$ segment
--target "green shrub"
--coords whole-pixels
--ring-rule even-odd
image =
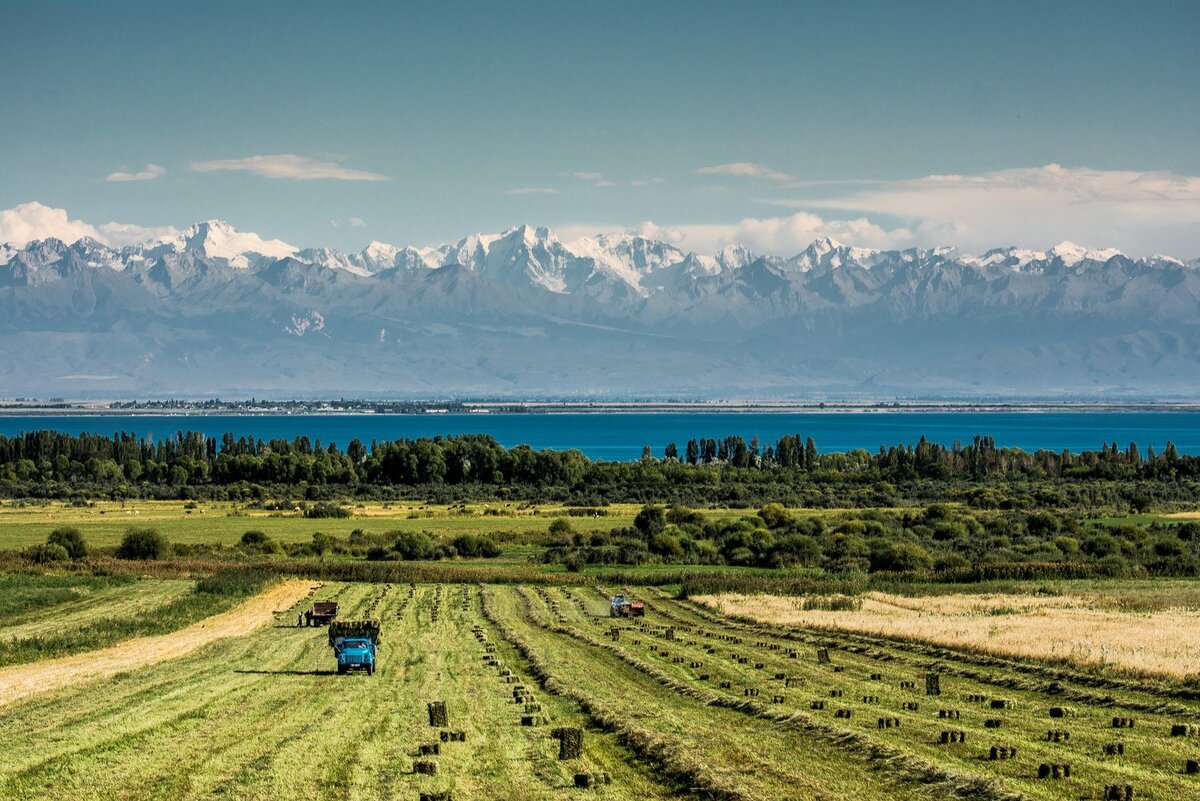
[[[56,562],[67,561],[70,557],[69,553],[66,548],[61,545],[50,543],[44,544],[34,544],[25,549],[22,554],[24,558],[36,564],[48,564]]]
[[[149,528],[129,528],[125,534],[116,554],[118,558],[130,560],[151,560],[160,559],[167,555],[170,545],[157,529]]]
[[[60,546],[65,549],[71,559],[80,559],[88,556],[88,548],[81,532],[75,527],[60,527],[51,532],[47,540],[48,544]]]

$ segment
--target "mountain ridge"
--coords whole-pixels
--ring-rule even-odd
[[[951,248],[874,250],[820,238],[790,258],[755,254],[740,245],[701,255],[635,233],[605,234],[564,243],[548,227],[520,226],[426,249],[374,242],[357,253],[293,246],[209,220],[163,241],[116,249],[90,238],[68,244],[53,238],[0,248],[0,389],[0,393],[108,396],[353,393],[589,397],[648,396],[795,398],[821,394],[881,398],[927,393],[999,396],[1082,394],[1104,398],[1195,391],[1200,370],[1200,263],[1160,256],[1139,259],[1064,242],[1044,252],[1008,246],[973,257]]]

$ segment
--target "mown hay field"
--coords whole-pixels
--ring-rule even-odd
[[[975,593],[905,596],[870,591],[830,609],[805,597],[732,594],[700,596],[693,599],[722,613],[770,624],[888,636],[994,655],[1035,659],[1088,669],[1192,681],[1200,680],[1200,641],[1195,634],[1200,617],[1200,584],[1185,580],[1165,581],[1115,582],[1109,589],[1093,589],[1083,586],[1053,594]]]
[[[219,638],[178,658],[126,670],[104,679],[87,676],[0,707],[0,798],[174,799],[178,798],[559,799],[573,798],[876,799],[1079,799],[1132,789],[1138,799],[1196,798],[1200,777],[1185,770],[1200,754],[1200,700],[1185,684],[1105,677],[1034,662],[1011,661],[882,637],[753,624],[656,591],[631,588],[649,607],[645,620],[612,620],[603,592],[589,587],[327,583],[267,618],[257,630]],[[338,676],[323,630],[295,626],[296,614],[314,600],[338,600],[345,618],[373,615],[384,621],[378,673]],[[435,719],[429,704],[445,703],[446,720]]]

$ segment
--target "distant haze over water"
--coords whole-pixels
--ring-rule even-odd
[[[591,459],[632,460],[641,456],[643,445],[650,445],[656,458],[671,441],[682,451],[690,437],[758,436],[764,446],[786,433],[812,437],[822,452],[862,449],[875,452],[882,445],[915,444],[923,434],[928,440],[950,446],[956,439],[967,445],[975,435],[993,436],[998,446],[1037,450],[1094,450],[1115,441],[1122,450],[1134,441],[1143,450],[1152,445],[1158,454],[1172,440],[1180,453],[1200,454],[1200,412],[1106,411],[1102,412],[708,413],[600,413],[353,415],[208,415],[0,416],[0,435],[12,436],[29,431],[51,429],[73,434],[131,432],[143,437],[161,438],[192,430],[217,438],[226,433],[266,440],[304,436],[344,448],[355,437],[365,442],[474,433],[489,434],[508,447],[526,443],[537,449],[578,449]]]

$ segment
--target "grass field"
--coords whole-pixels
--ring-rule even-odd
[[[544,534],[555,516],[564,514],[564,507],[553,505],[532,506],[520,503],[474,503],[455,506],[412,503],[376,504],[345,504],[352,514],[349,518],[306,519],[297,511],[278,512],[250,509],[235,504],[197,502],[194,509],[179,501],[95,502],[94,506],[78,507],[59,502],[30,505],[12,501],[0,503],[0,551],[42,542],[51,531],[60,526],[77,526],[93,546],[116,546],[130,526],[157,527],[172,543],[235,545],[246,530],[259,530],[282,542],[310,541],[315,531],[344,537],[357,528],[372,534],[398,530],[426,530],[449,537],[462,533],[511,532],[525,536]],[[614,527],[630,525],[641,506],[634,504],[615,504],[605,507],[606,516],[573,516],[568,518],[575,531],[606,531]],[[711,519],[737,518],[754,510],[716,509],[704,511]],[[803,514],[835,514],[828,510],[798,510]]]
[[[806,608],[804,598],[727,594],[694,598],[723,613],[773,624],[890,636],[991,654],[1060,662],[1077,668],[1100,669],[1140,675],[1200,680],[1200,645],[1194,633],[1200,604],[1200,583],[1186,580],[1158,580],[1154,581],[1092,582],[1052,593],[980,593],[910,597],[870,591],[855,600],[859,607],[835,610]]]
[[[431,798],[448,791],[454,799],[624,798],[827,799],[1100,799],[1107,786],[1134,787],[1138,799],[1196,798],[1200,777],[1183,773],[1186,760],[1200,757],[1196,736],[1171,736],[1172,725],[1200,726],[1198,695],[1182,684],[1076,673],[1060,666],[1014,661],[876,636],[758,625],[722,616],[707,607],[645,589],[649,612],[644,621],[615,621],[606,616],[607,600],[593,587],[330,584],[318,589],[315,598],[335,598],[349,618],[373,608],[385,625],[378,674],[337,677],[323,631],[294,627],[295,612],[312,598],[277,612],[270,626],[215,641],[180,658],[54,689],[0,708],[5,759],[0,761],[0,798],[21,798]],[[464,731],[465,742],[444,742],[426,717],[427,702],[446,701],[450,731]],[[584,728],[583,756],[560,761],[554,728]],[[574,787],[576,773],[612,779],[586,792]],[[1042,765],[1071,765],[1069,778],[1037,778]],[[1016,749],[1011,759],[989,759],[993,746]],[[74,614],[69,601],[46,613],[48,619]],[[926,675],[937,674],[941,694],[926,695]],[[416,762],[437,763],[434,775],[413,772]],[[1114,717],[1136,721],[1132,728],[1113,728]],[[420,749],[437,744],[439,754],[420,756]]]

